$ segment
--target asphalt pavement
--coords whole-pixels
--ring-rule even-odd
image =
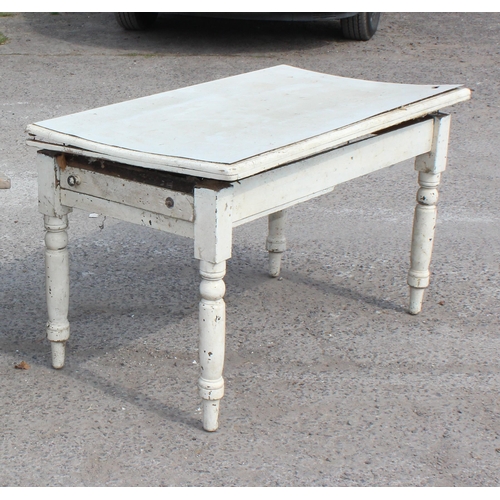
[[[22,13],[0,17],[0,31],[8,40],[0,46],[0,170],[11,180],[11,189],[0,189],[0,486],[500,486],[500,194],[500,13],[386,13],[377,32],[368,43],[345,40],[334,22],[289,23],[191,18],[161,14],[150,32],[128,32],[118,26],[112,13]],[[333,192],[290,209],[281,280],[266,276],[265,218],[237,228],[227,274],[226,394],[221,405],[221,428],[214,433],[203,432],[197,388],[197,320],[199,275],[190,240],[77,210],[70,215],[71,302],[70,307],[71,336],[64,370],[51,369],[49,343],[45,338],[44,229],[37,205],[35,151],[26,145],[25,125],[46,119],[280,64],[359,79],[418,84],[462,84],[473,90],[471,100],[450,108],[452,127],[448,167],[442,179],[430,286],[420,316],[407,314],[410,237],[418,181],[410,161],[339,186]]]

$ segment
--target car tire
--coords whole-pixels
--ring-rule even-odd
[[[115,18],[117,22],[123,29],[128,30],[143,30],[151,27],[154,23],[159,13],[149,12],[142,12],[140,13],[115,13]]]
[[[370,40],[377,30],[379,23],[380,13],[358,13],[357,15],[347,18],[341,19],[341,23],[342,33],[345,38],[353,40],[364,41]]]

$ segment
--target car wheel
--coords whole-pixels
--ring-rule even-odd
[[[343,36],[349,39],[367,41],[374,35],[378,27],[380,17],[380,13],[359,13],[352,17],[341,19],[341,25]]]
[[[118,24],[123,28],[127,30],[143,30],[151,27],[154,23],[159,13],[149,12],[142,12],[140,13],[115,13],[115,17]]]

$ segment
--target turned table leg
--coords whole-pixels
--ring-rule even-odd
[[[269,253],[269,275],[272,277],[278,277],[280,273],[281,261],[282,255],[286,248],[285,228],[286,216],[286,212],[282,210],[268,216],[268,237],[266,243],[266,248]]]
[[[67,234],[68,220],[67,215],[56,217],[44,215],[44,221],[46,230],[45,241],[46,249],[45,253],[46,271],[46,293],[48,314],[47,337],[51,342],[52,356],[52,366],[58,370],[64,366],[65,356],[65,344],[69,337],[70,329],[68,319],[69,295],[69,265],[67,245],[68,239]]]
[[[408,284],[410,288],[410,295],[409,314],[417,314],[421,311],[425,288],[429,287],[430,277],[430,265],[433,246],[437,215],[438,187],[440,180],[441,174],[446,168],[447,155],[450,127],[450,115],[439,113],[434,116],[434,130],[432,146],[430,151],[417,157],[415,163],[415,169],[420,173],[418,178],[420,187],[417,193],[417,205],[415,209],[410,260],[410,270],[408,274]]]
[[[231,257],[232,239],[232,187],[218,190],[200,188],[195,189],[194,205],[195,209],[194,240],[194,257],[200,261],[200,272],[202,280],[200,285],[199,324],[199,346],[200,376],[197,384],[202,399],[203,419],[203,428],[207,431],[216,431],[218,427],[220,401],[224,393],[223,366],[224,368],[226,322],[225,317],[225,303],[223,299],[225,292],[225,284],[223,280],[226,272],[226,261]]]
[[[408,276],[408,284],[410,287],[410,301],[409,310],[410,314],[418,314],[421,310],[425,288],[428,287],[430,280],[430,271],[429,269],[434,241],[435,228],[437,216],[438,185],[440,180],[440,174],[430,174],[419,172],[419,179],[420,188],[417,194],[417,205],[415,209],[413,230],[411,252],[411,264]]]
[[[215,264],[204,261],[200,261],[200,272],[202,279],[200,286],[199,323],[200,338],[199,342],[200,376],[198,383],[199,391],[203,401],[203,428],[208,431],[215,431],[218,427],[219,403],[224,393],[224,381],[222,376],[225,352],[225,304],[223,298],[225,291],[225,284],[223,280],[226,269],[226,262]]]
[[[59,369],[64,366],[65,358],[65,345],[70,333],[68,318],[69,294],[69,266],[67,246],[68,239],[67,235],[68,219],[67,214],[73,209],[60,204],[60,169],[66,167],[65,155],[59,155],[54,158],[43,154],[37,154],[38,182],[38,202],[39,210],[44,216],[45,230],[46,295],[48,312],[47,337],[51,343],[53,368]]]

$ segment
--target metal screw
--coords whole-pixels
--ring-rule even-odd
[[[68,185],[72,187],[76,185],[80,185],[81,181],[79,177],[74,175],[70,175],[67,180]]]
[[[168,208],[173,208],[174,204],[174,200],[170,197],[166,198],[166,199],[165,203]]]

